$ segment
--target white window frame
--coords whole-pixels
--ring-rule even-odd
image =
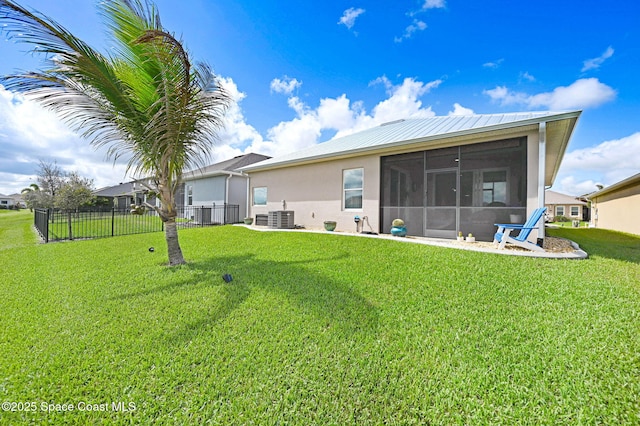
[[[557,205],[555,208],[555,216],[565,216],[565,206]]]
[[[576,217],[580,216],[580,206],[570,206],[570,216],[572,217]],[[574,209],[576,209],[576,213],[574,215],[573,210]]]
[[[193,187],[192,185],[188,185],[187,188],[187,204],[188,206],[192,206],[193,204]]]
[[[342,203],[344,211],[363,211],[364,195],[364,167],[357,167],[355,168],[347,169],[343,169],[342,190]],[[357,170],[361,171],[361,176],[362,182],[360,187],[350,188],[345,187],[346,180],[346,176],[348,172],[359,171]],[[356,191],[361,191],[361,203],[360,207],[347,207],[347,192],[353,192]]]
[[[252,205],[255,206],[265,206],[267,205],[268,193],[268,189],[265,185],[264,187],[253,187],[252,194],[252,201],[253,201]],[[261,202],[259,203],[256,202],[256,190],[264,190],[264,203]]]

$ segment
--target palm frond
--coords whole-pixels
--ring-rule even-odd
[[[46,107],[55,111],[73,128],[78,131],[94,145],[107,147],[108,155],[115,160],[124,156],[129,158],[127,168],[137,174],[151,176],[161,185],[170,187],[172,195],[180,182],[183,169],[204,166],[209,157],[217,132],[223,126],[223,117],[231,99],[220,85],[211,68],[204,64],[193,64],[182,42],[162,27],[155,4],[145,0],[106,0],[101,2],[101,12],[117,46],[107,55],[100,54],[54,21],[36,12],[31,12],[9,0],[0,0],[0,20],[7,23],[5,29],[9,37],[34,46],[33,51],[45,54],[46,68],[39,71],[5,77],[3,81],[8,89],[27,93]]]

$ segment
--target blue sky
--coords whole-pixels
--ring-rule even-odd
[[[593,191],[596,183],[609,185],[640,171],[640,86],[636,83],[640,62],[640,3],[631,1],[549,0],[529,2],[437,0],[308,2],[283,0],[273,1],[156,0],[164,26],[182,38],[193,57],[210,64],[236,100],[228,115],[227,124],[214,153],[214,160],[222,160],[247,152],[280,155],[395,119],[448,114],[583,110],[553,189],[575,196]],[[55,161],[63,168],[94,179],[96,188],[127,180],[123,164],[114,164],[66,128],[56,117],[25,99],[0,87],[0,193],[14,193],[34,182],[38,160]],[[89,0],[25,0],[19,3],[51,16],[101,52],[109,46],[95,3]],[[39,59],[25,53],[27,46],[12,42],[3,32],[0,36],[0,75],[38,68]]]

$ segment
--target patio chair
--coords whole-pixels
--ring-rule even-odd
[[[536,209],[528,219],[525,224],[495,224],[498,228],[493,242],[499,249],[503,249],[507,243],[510,243],[523,248],[535,251],[544,252],[544,249],[534,243],[528,241],[527,239],[532,230],[538,228],[537,224],[541,219],[546,209],[546,207]],[[520,231],[517,236],[511,236],[511,231],[518,230]]]

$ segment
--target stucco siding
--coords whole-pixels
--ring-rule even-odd
[[[216,204],[223,204],[225,201],[226,176],[215,176],[205,178],[192,180],[185,182],[188,198],[188,190],[191,185],[193,192],[192,205],[196,206]]]
[[[247,216],[247,212],[246,208],[247,202],[247,178],[242,177],[238,176],[233,176],[229,179],[228,188],[228,198],[227,202],[230,204],[234,204],[239,206],[239,217],[242,221],[242,219]]]
[[[640,211],[640,184],[626,188],[622,188],[618,191],[598,196],[592,199],[592,223],[595,227],[640,235],[640,216],[638,212]]]
[[[392,224],[380,224],[380,181],[381,155],[412,152],[433,148],[423,145],[420,149],[389,151],[367,155],[271,169],[250,171],[250,215],[254,218],[259,214],[266,214],[271,211],[284,209],[294,211],[294,220],[296,224],[312,229],[323,229],[323,221],[330,220],[337,221],[337,231],[355,231],[354,216],[366,217],[373,231],[388,233]],[[515,137],[527,136],[527,162],[526,211],[528,216],[540,205],[539,188],[539,172],[538,161],[539,155],[538,132],[528,129],[528,131],[513,132],[508,136]],[[363,208],[358,210],[345,210],[343,204],[343,169],[364,168]],[[451,139],[449,146],[465,145],[496,140],[486,135],[476,135],[476,139]],[[253,198],[254,188],[267,188],[267,205],[255,205]],[[530,234],[530,240],[535,242],[539,234],[535,231]],[[364,231],[370,230],[365,222]],[[416,236],[425,230],[419,230]],[[523,223],[527,217],[522,217]]]
[[[547,204],[547,210],[546,215],[552,219],[557,216],[563,216],[570,219],[575,220],[583,220],[583,205]],[[576,215],[572,214],[572,206],[575,210],[577,207],[578,214]],[[559,215],[559,210],[563,210],[563,214]],[[560,207],[562,209],[557,209]]]
[[[379,224],[379,189],[380,157],[375,156],[365,156],[265,171],[255,171],[250,174],[251,214],[254,219],[256,214],[266,214],[270,211],[283,210],[283,201],[286,205],[286,210],[293,210],[295,223],[311,229],[322,229],[324,220],[337,221],[337,231],[355,231],[354,216],[367,216],[372,227],[377,233]],[[343,208],[343,169],[364,168],[363,197],[363,209],[351,210]],[[253,205],[253,188],[267,187],[267,205]]]

